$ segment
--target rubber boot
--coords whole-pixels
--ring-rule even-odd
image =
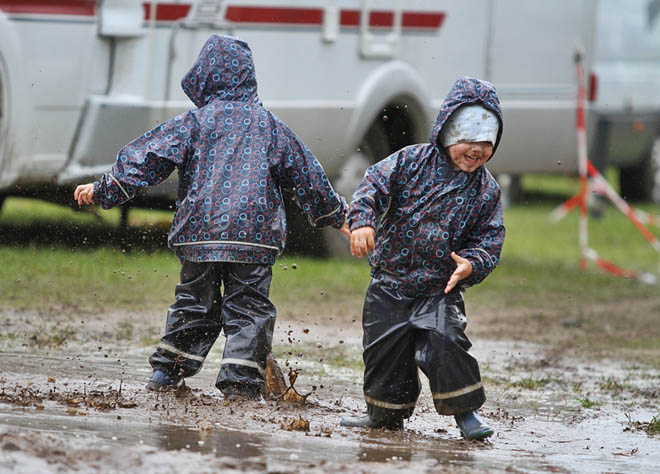
[[[494,434],[494,430],[481,419],[476,411],[473,411],[465,413],[455,415],[455,419],[463,437],[468,440],[479,440],[484,439]]]
[[[148,382],[147,389],[151,391],[165,391],[174,390],[183,384],[183,379],[171,376],[159,370],[154,370],[151,380]]]
[[[346,417],[341,419],[340,426],[377,429],[385,428],[391,430],[403,430],[403,421],[402,419],[385,423],[377,422],[371,419],[368,415],[365,415],[360,417]]]
[[[265,401],[259,388],[260,387],[255,387],[246,385],[234,384],[230,384],[221,390],[225,399],[229,401],[255,401],[265,405]]]

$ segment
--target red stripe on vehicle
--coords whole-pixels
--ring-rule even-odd
[[[237,23],[277,24],[286,25],[321,25],[323,20],[323,9],[315,8],[229,6],[226,11],[226,20]],[[94,16],[96,0],[66,0],[58,1],[36,0],[16,0],[10,1],[0,0],[0,10],[10,13],[19,14],[48,14]],[[402,28],[439,29],[445,20],[445,12],[412,12],[402,12]],[[156,21],[175,21],[187,16],[191,8],[191,4],[170,4],[156,3]],[[394,23],[394,12],[383,10],[371,10],[369,20],[369,27],[392,27]],[[360,23],[361,10],[343,9],[340,13],[340,25],[344,27],[358,27]],[[144,20],[151,20],[151,2],[143,2]]]
[[[323,20],[323,9],[315,8],[254,7],[228,6],[226,13],[226,20],[238,23],[254,23],[320,25]],[[402,28],[427,28],[436,29],[441,27],[445,18],[445,12],[402,12]],[[369,12],[369,27],[392,27],[394,23],[394,11],[377,10]],[[344,27],[356,27],[360,25],[361,10],[343,9],[340,13],[339,24]]]
[[[19,14],[47,14],[89,16],[94,16],[96,0],[81,0],[51,1],[42,0],[38,1],[22,0],[24,1],[0,1],[0,10],[8,13]]]
[[[359,26],[360,22],[360,12],[357,10],[340,10],[340,26]]]
[[[321,24],[323,16],[323,10],[315,8],[291,8],[269,7],[251,7],[229,6],[226,11],[226,19],[233,22],[242,23],[267,23],[315,25]]]
[[[374,27],[392,27],[394,23],[394,12],[388,11],[371,11],[369,17],[369,26]]]
[[[444,12],[403,12],[402,25],[405,28],[426,28],[439,29],[444,22],[446,16]]]
[[[187,16],[191,6],[190,4],[166,4],[158,3],[156,6],[156,21],[175,21]],[[151,20],[151,2],[143,2],[144,18],[147,21]]]
[[[445,12],[402,12],[402,28],[426,28],[437,29],[441,27],[445,18]],[[370,11],[369,27],[392,27],[394,23],[394,12],[390,11]],[[360,25],[361,12],[358,10],[340,10],[340,24],[345,27],[358,26]]]

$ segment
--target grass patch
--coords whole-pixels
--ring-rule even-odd
[[[494,377],[483,375],[483,372],[487,372],[485,368],[482,372],[481,380],[484,386],[499,387],[503,387],[507,388],[510,384],[506,379],[498,377]]]
[[[652,435],[659,434],[660,432],[660,415],[655,415],[649,423],[649,425],[647,429],[647,432]]]
[[[349,369],[363,371],[364,367],[361,351],[340,344],[329,347],[318,348],[315,344],[305,343],[297,343],[292,345],[286,345],[278,344],[274,346],[274,353],[278,360],[282,360],[286,364],[287,359],[304,359],[326,365],[333,368],[342,369]]]
[[[576,400],[580,405],[583,408],[588,409],[600,407],[603,403],[591,399],[587,397],[580,397],[576,398]]]
[[[0,247],[0,261],[4,262],[0,270],[1,279],[0,299],[3,304],[17,308],[45,310],[64,306],[84,313],[106,309],[126,309],[145,310],[157,305],[166,308],[173,295],[173,290],[179,276],[179,262],[169,251],[124,253],[112,248],[85,249],[49,248],[31,246],[24,248],[14,248]]]
[[[571,214],[556,224],[548,219],[553,208],[577,190],[577,182],[567,177],[525,177],[525,194],[534,191],[534,199],[526,199],[504,211],[507,234],[500,265],[489,279],[466,292],[470,336],[527,340],[614,356],[617,349],[634,359],[660,367],[660,330],[655,320],[660,312],[660,297],[656,287],[608,275],[590,265],[585,272],[580,269],[577,213]],[[173,300],[175,286],[179,279],[180,263],[165,244],[172,212],[131,210],[128,229],[118,229],[119,210],[84,212],[32,199],[7,198],[0,217],[0,305],[7,309],[40,312],[96,313],[106,311],[159,311],[163,313]],[[359,324],[364,295],[370,276],[365,259],[319,259],[286,255],[274,265],[271,295],[280,317],[308,322],[337,323],[339,328],[353,320]],[[589,220],[590,245],[604,257],[626,268],[657,273],[658,255],[621,213],[609,207],[600,220]],[[660,205],[643,205],[646,211],[660,216]],[[132,327],[119,327],[119,338],[133,334]],[[651,229],[659,237],[660,229]]]
[[[660,434],[660,414],[655,416],[648,422],[642,422],[633,420],[627,412],[625,415],[628,421],[629,428],[636,430],[644,431],[651,436]]]
[[[519,388],[530,390],[537,390],[552,382],[552,379],[547,378],[543,378],[539,379],[528,377],[530,378],[524,378],[510,383],[510,387]]]
[[[36,332],[31,335],[29,341],[36,346],[41,347],[58,347],[66,343],[76,336],[77,332],[75,328],[68,325],[63,327],[52,327],[45,331]]]
[[[610,377],[603,382],[599,385],[601,390],[610,392],[617,396],[619,394],[630,388],[621,383],[614,378]]]
[[[158,337],[151,336],[147,335],[145,335],[140,338],[139,345],[142,347],[150,347],[155,346],[160,342],[160,338]]]

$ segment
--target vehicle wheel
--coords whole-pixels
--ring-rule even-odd
[[[620,169],[620,186],[622,198],[632,201],[651,201],[656,203],[660,203],[660,138],[656,138],[651,148],[640,164]]]
[[[376,121],[371,126],[359,148],[347,158],[340,174],[333,182],[336,191],[340,194],[350,203],[353,193],[361,182],[368,167],[388,155],[390,150],[387,132],[382,122]],[[345,257],[350,256],[350,246],[345,236],[335,229],[327,228],[322,231],[326,250],[328,255],[338,257]]]

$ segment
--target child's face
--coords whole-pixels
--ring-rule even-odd
[[[493,153],[493,145],[487,141],[482,142],[462,142],[448,146],[448,152],[452,160],[455,167],[465,172],[469,173],[473,172],[480,166],[486,163]]]

